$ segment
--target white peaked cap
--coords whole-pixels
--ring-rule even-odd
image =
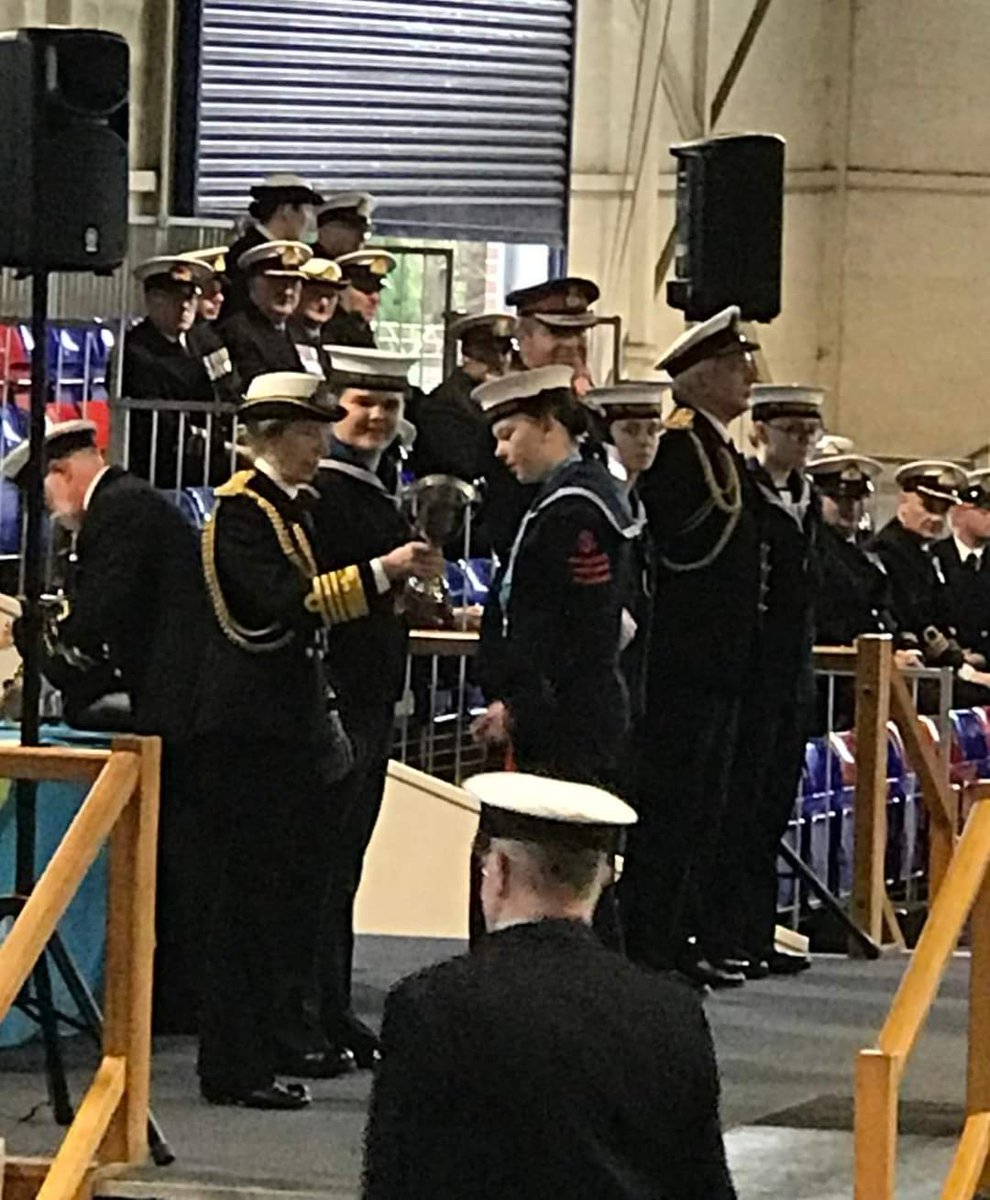
[[[463,784],[467,793],[484,806],[542,820],[566,824],[623,827],[635,824],[638,819],[635,810],[622,800],[608,791],[591,785],[515,772],[495,772],[475,775]]]

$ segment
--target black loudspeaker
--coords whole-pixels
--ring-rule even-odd
[[[785,140],[773,134],[724,135],[670,147],[677,161],[675,278],[668,282],[667,297],[670,306],[683,310],[688,320],[704,320],[729,305],[739,305],[743,319],[768,322],[780,313],[782,227]]]
[[[107,271],[122,263],[126,250],[128,215],[128,126],[129,48],[119,35],[94,30],[55,27],[23,29],[0,37],[0,265],[54,271]]]

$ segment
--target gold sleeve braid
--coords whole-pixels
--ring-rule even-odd
[[[307,533],[302,526],[294,522],[288,525],[273,503],[246,486],[254,472],[241,471],[215,490],[218,502],[225,497],[243,495],[251,499],[266,515],[276,536],[281,551],[311,586],[303,604],[307,611],[319,616],[326,627],[368,615],[369,610],[358,567],[352,566],[320,575]],[[253,653],[274,652],[292,641],[293,632],[275,624],[259,630],[249,629],[236,621],[223,596],[215,565],[215,520],[211,518],[204,529],[202,544],[202,557],[207,586],[214,612],[226,637],[241,648]]]
[[[366,616],[370,612],[358,566],[350,566],[322,574],[313,574],[312,588],[304,603],[308,611],[319,614],[327,625],[335,625]]]

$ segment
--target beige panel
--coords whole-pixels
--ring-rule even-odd
[[[990,340],[973,332],[986,306],[986,264],[990,259],[990,200],[986,197],[884,192],[852,194],[849,206],[840,426],[866,452],[916,456],[959,457],[990,441]]]
[[[756,327],[772,380],[780,382],[822,383],[821,364],[822,348],[819,325],[825,228],[824,211],[834,198],[828,195],[800,193],[785,196],[783,258],[782,315],[769,325]]]
[[[365,934],[467,939],[469,852],[478,824],[477,805],[460,789],[399,763],[391,762],[382,810],[366,859],[355,911],[355,931]]]
[[[797,3],[779,0],[771,4],[753,47],[727,103],[719,126],[723,130],[749,130],[780,133],[787,140],[787,162],[789,169],[819,167],[827,160],[826,117],[829,81],[826,23],[828,0],[801,0]],[[711,64],[712,92],[723,76],[752,8],[752,2],[717,2],[711,30]]]
[[[990,102],[990,8],[985,0],[871,0],[856,4],[854,32],[855,48],[852,112],[851,163],[875,169],[950,172],[990,172],[990,125],[985,118]]]

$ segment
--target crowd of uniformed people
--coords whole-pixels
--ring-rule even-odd
[[[401,471],[480,484],[474,537],[497,564],[480,628],[479,678],[487,704],[471,734],[511,771],[609,789],[634,809],[618,872],[614,841],[594,843],[606,858],[592,908],[597,941],[660,977],[679,976],[702,991],[807,969],[809,958],[776,947],[777,848],[792,812],[807,737],[818,719],[811,647],[889,632],[902,665],[952,665],[961,696],[990,697],[990,573],[982,568],[990,531],[990,474],[931,460],[901,466],[896,515],[872,534],[869,502],[882,465],[824,431],[820,388],[757,382],[756,344],[732,307],[687,330],[659,359],[663,382],[593,382],[587,360],[598,290],[588,279],[553,279],[508,295],[513,313],[467,314],[451,326],[461,355],[453,375],[409,407],[411,359],[376,349],[373,320],[395,258],[367,244],[374,201],[360,192],[325,199],[297,176],[273,176],[257,187],[244,234],[232,245],[153,259],[137,267],[148,313],[123,343],[123,396],[176,404],[129,412],[127,469],[105,463],[87,421],[53,427],[47,438],[46,494],[54,517],[77,535],[67,584],[68,614],[46,640],[47,670],[81,724],[111,692],[126,696],[129,727],[164,739],[156,1016],[159,1029],[199,1029],[201,1093],[212,1102],[292,1110],[309,1102],[302,1077],[329,1078],[378,1063],[380,1040],[351,1010],[353,900],[382,798],[396,705],[404,686],[411,582],[443,575],[442,549],[413,527],[398,500]],[[201,543],[164,489],[183,473],[219,482]],[[472,931],[480,947],[493,936],[485,861],[478,854],[473,874]],[[238,441],[231,423],[203,415],[216,399],[237,403]],[[728,427],[745,413],[751,418],[751,454],[737,448]],[[5,470],[17,479],[24,456],[10,455]]]

